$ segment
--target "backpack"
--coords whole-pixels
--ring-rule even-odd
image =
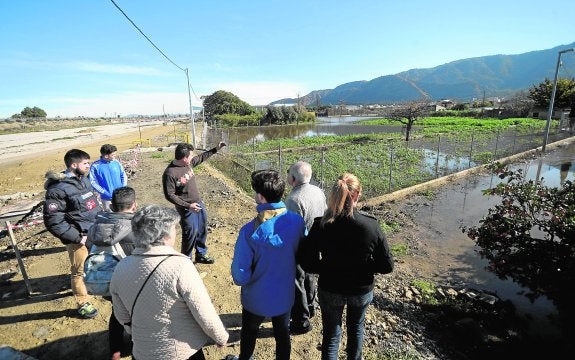
[[[122,258],[127,257],[119,244],[115,244],[111,246],[92,246],[89,254],[84,263],[84,282],[89,294],[93,295],[110,296],[109,287],[112,276],[116,266]]]

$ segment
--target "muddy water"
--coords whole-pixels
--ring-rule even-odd
[[[516,307],[518,311],[534,319],[533,331],[548,335],[555,331],[546,316],[557,314],[553,305],[546,297],[541,297],[531,303],[522,293],[526,290],[511,280],[502,280],[483,269],[488,263],[479,257],[476,245],[460,230],[462,226],[477,226],[481,218],[485,216],[489,207],[498,202],[498,198],[483,196],[482,191],[497,184],[499,178],[488,175],[475,175],[438,189],[433,200],[417,199],[407,205],[411,210],[417,223],[427,229],[422,238],[429,256],[429,271],[439,278],[455,284],[464,282],[470,286],[496,293],[502,300],[510,300]],[[522,169],[533,180],[539,175],[548,186],[557,186],[564,180],[575,180],[575,141],[569,145],[561,147],[538,159],[526,161],[512,165],[514,169]]]

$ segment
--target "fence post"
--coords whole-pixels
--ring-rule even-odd
[[[474,141],[474,134],[472,131],[471,135],[470,148],[470,150],[468,158],[469,159],[468,164],[468,168],[472,167],[471,166],[472,156]]]
[[[493,161],[494,160],[497,160],[498,142],[499,143],[500,130],[498,128],[497,132],[495,148]]]
[[[324,176],[325,157],[325,147],[322,147],[321,158],[321,171],[320,184],[322,189],[325,189]]]
[[[393,159],[394,161],[393,152],[393,147],[390,147],[390,161],[389,180],[389,188],[388,192],[391,193],[392,189],[392,182],[393,164]]]
[[[256,140],[254,136],[253,141],[252,151],[253,155],[253,171],[256,171],[256,157],[255,148]]]
[[[512,147],[511,154],[515,154],[515,148],[517,133],[517,128],[515,128],[514,131]]]
[[[280,175],[283,174],[283,164],[282,151],[282,147],[281,142],[280,142],[278,150],[278,172]]]
[[[439,134],[438,137],[437,153],[436,160],[436,179],[439,175],[438,173],[439,169],[439,161],[440,149],[441,137]]]

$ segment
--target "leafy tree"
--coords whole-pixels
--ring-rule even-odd
[[[414,123],[418,120],[426,116],[430,113],[430,109],[428,103],[425,101],[418,100],[420,101],[412,101],[394,106],[391,110],[389,110],[385,116],[390,120],[399,122],[406,125],[406,136],[405,140],[409,142],[410,134],[411,130]]]
[[[575,94],[575,79],[558,79],[556,89],[555,102],[554,106],[561,108],[565,108],[569,107]],[[553,82],[546,78],[543,82],[537,85],[533,85],[529,90],[529,96],[536,106],[540,108],[547,108],[549,107],[553,86]]]
[[[575,312],[572,305],[575,298],[575,292],[570,288],[575,281],[575,183],[566,180],[560,187],[545,187],[540,180],[527,180],[521,170],[513,171],[496,162],[488,167],[504,181],[492,188],[484,191],[485,195],[496,195],[501,197],[501,203],[488,210],[488,215],[480,221],[481,226],[464,229],[467,234],[480,248],[479,254],[490,262],[487,269],[502,279],[510,278],[530,290],[525,295],[532,300],[542,295],[549,297],[556,305],[563,318],[571,327]]]
[[[46,112],[42,109],[38,107],[32,107],[34,108],[26,107],[21,111],[21,113],[20,114],[16,114],[12,115],[12,118],[32,118],[45,117],[47,116]]]
[[[218,90],[204,99],[204,110],[207,118],[212,119],[216,115],[230,114],[243,115],[250,115],[255,113],[256,111],[252,106],[245,102],[235,95],[233,93],[221,90]]]
[[[266,108],[266,112],[264,116],[263,123],[268,124],[284,124],[315,121],[315,113],[311,112],[307,112],[306,108],[302,106],[294,105],[296,106],[278,106],[268,105]]]
[[[459,111],[467,110],[469,107],[469,105],[465,103],[457,103],[450,109],[455,110],[461,110]]]

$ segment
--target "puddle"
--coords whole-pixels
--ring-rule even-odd
[[[532,329],[537,333],[541,332],[548,335],[554,331],[547,315],[555,315],[556,311],[552,302],[545,297],[541,297],[532,302],[521,294],[526,290],[511,280],[502,280],[484,269],[487,264],[478,254],[476,245],[460,230],[461,226],[477,226],[490,207],[499,202],[499,198],[483,196],[482,191],[496,185],[500,178],[489,175],[475,175],[438,189],[433,200],[417,198],[406,205],[416,222],[425,229],[421,237],[425,250],[429,253],[430,271],[440,278],[456,284],[464,282],[472,287],[496,293],[502,300],[510,300],[516,307],[519,312],[538,320],[537,327]],[[535,179],[539,173],[547,186],[559,186],[562,181],[575,179],[575,142],[550,152],[542,158],[512,165],[513,169],[523,169],[529,179]]]

